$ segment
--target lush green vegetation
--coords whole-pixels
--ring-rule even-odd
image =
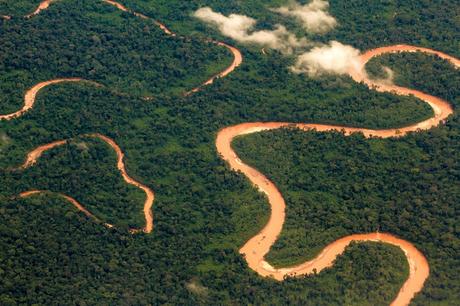
[[[0,15],[5,15],[10,16],[16,18],[20,18],[24,16],[33,12],[38,6],[42,0],[17,0],[13,1],[5,0],[0,0]]]
[[[396,234],[414,243],[428,257],[432,273],[420,301],[428,297],[434,300],[457,300],[460,284],[457,279],[459,263],[453,254],[458,253],[459,240],[455,227],[458,217],[455,212],[460,192],[458,185],[459,157],[459,116],[455,115],[446,126],[424,133],[418,133],[399,139],[376,139],[368,140],[359,135],[344,137],[339,133],[320,134],[287,129],[279,131],[261,133],[238,139],[235,144],[243,159],[262,171],[278,185],[287,202],[287,220],[281,236],[268,257],[274,264],[283,266],[302,262],[318,253],[325,245],[339,237],[354,233],[382,231]],[[451,65],[433,57],[410,54],[389,55],[370,63],[371,68],[387,65],[396,71],[396,80],[404,80],[404,86],[413,87],[450,99],[457,107],[460,102],[460,91],[457,85],[460,80],[460,74]],[[441,290],[448,283],[449,287]]]
[[[377,77],[385,77],[381,67],[392,67],[394,71],[394,82],[402,86],[415,88],[419,88],[426,92],[449,101],[458,107],[460,104],[460,98],[458,84],[459,79],[458,70],[452,68],[452,64],[445,60],[440,59],[435,56],[417,53],[413,54],[401,53],[400,54],[386,55],[374,59],[368,63],[367,68],[371,76]]]
[[[460,24],[458,18],[460,9],[455,1],[445,0],[386,0],[378,1],[356,0],[329,0],[330,6],[329,12],[338,20],[339,27],[325,35],[314,35],[315,40],[327,41],[333,39],[350,44],[362,50],[387,45],[400,43],[411,44],[434,48],[460,57]],[[160,0],[121,0],[120,2],[143,11],[164,21],[176,29],[189,32],[193,30],[201,32],[209,32],[209,28],[195,20],[190,13],[203,6],[210,6],[215,10],[226,14],[237,13],[250,16],[260,21],[260,27],[268,27],[278,23],[285,24],[302,36],[306,35],[305,31],[291,18],[283,17],[269,10],[289,2],[285,0],[222,1],[214,0],[180,1]],[[308,0],[296,1],[302,3],[308,3]],[[213,35],[219,34],[212,30]]]
[[[5,273],[2,296],[5,301],[46,301],[53,300],[113,303],[184,303],[195,301],[212,304],[219,302],[259,303],[310,302],[342,304],[366,301],[384,305],[394,296],[406,274],[406,267],[401,251],[375,244],[353,247],[333,270],[312,278],[292,280],[284,284],[263,280],[246,267],[236,249],[262,226],[267,214],[265,201],[243,178],[229,171],[213,150],[214,133],[203,134],[200,129],[192,129],[194,123],[177,116],[174,106],[160,101],[155,105],[122,97],[115,97],[105,90],[84,85],[68,84],[46,89],[40,97],[37,106],[43,113],[32,111],[23,118],[6,123],[4,131],[9,137],[4,165],[20,164],[25,149],[50,140],[67,138],[90,131],[102,132],[114,138],[126,152],[128,171],[155,190],[157,196],[154,207],[155,229],[153,234],[131,236],[122,228],[124,220],[114,220],[120,231],[111,231],[91,221],[85,222],[80,218],[74,219],[69,227],[67,218],[74,218],[68,212],[70,205],[66,201],[46,195],[11,201],[11,197],[22,191],[34,188],[64,191],[78,199],[105,222],[103,213],[112,213],[103,199],[96,206],[91,203],[100,196],[105,197],[107,188],[113,188],[114,194],[108,197],[122,203],[108,204],[119,210],[111,219],[139,213],[139,206],[129,201],[129,197],[113,183],[117,181],[113,155],[107,146],[84,138],[76,139],[73,144],[49,151],[38,164],[26,172],[3,172],[1,177],[3,202],[7,206],[2,225],[20,232],[11,238],[8,230],[2,228],[3,244],[17,246],[17,254],[3,253],[3,271],[25,275],[20,281]],[[126,109],[128,104],[133,107],[108,125],[101,119]],[[207,288],[205,297],[196,293],[189,284],[198,284]],[[36,286],[44,286],[48,297],[33,292]],[[31,270],[29,264],[32,257],[41,259]],[[62,258],[66,265],[54,264],[54,258]],[[85,290],[72,288],[76,279]],[[110,126],[127,126],[115,133]],[[42,133],[31,127],[31,122],[36,122]],[[89,148],[88,153],[81,149],[83,140]],[[374,261],[376,257],[381,258],[377,266]],[[25,279],[38,279],[30,284]],[[63,186],[63,179],[71,182]],[[99,180],[102,175],[108,182]],[[133,115],[143,115],[140,120]]]
[[[355,0],[344,1],[338,0],[330,0],[330,13],[338,18],[339,26],[334,32],[329,33],[327,39],[338,37],[340,41],[351,44],[363,50],[371,48],[394,44],[409,44],[427,47],[446,52],[454,56],[460,57],[460,23],[458,17],[460,10],[457,2],[446,0],[389,0],[377,1]]]
[[[232,61],[227,51],[206,42],[205,37],[219,37],[215,30],[199,23],[189,16],[198,6],[207,5],[226,13],[240,12],[262,19],[262,28],[276,22],[289,22],[265,9],[282,3],[277,1],[234,1],[121,1],[126,5],[165,22],[186,39],[165,36],[151,21],[141,20],[98,1],[61,0],[33,19],[0,20],[0,72],[0,113],[8,113],[21,107],[24,90],[38,82],[59,77],[81,77],[104,84],[98,87],[87,83],[58,84],[40,91],[35,108],[20,118],[0,124],[0,304],[110,304],[276,304],[333,305],[386,305],[393,299],[408,273],[403,253],[394,247],[371,243],[351,246],[334,267],[316,276],[279,282],[263,279],[250,270],[238,253],[239,247],[265,224],[269,213],[266,201],[243,176],[230,171],[214,149],[216,131],[231,124],[261,120],[304,122],[313,121],[372,127],[402,126],[431,116],[431,110],[417,99],[376,93],[346,77],[309,78],[288,73],[291,60],[271,51],[266,57],[257,48],[242,48],[246,61],[235,73],[189,98],[181,95]],[[365,140],[358,136],[280,131],[241,138],[234,144],[245,159],[265,173],[280,187],[288,203],[288,217],[283,235],[268,257],[276,264],[296,263],[314,255],[322,246],[346,234],[364,231],[386,230],[414,242],[428,257],[432,271],[426,287],[416,302],[454,304],[459,298],[458,234],[455,223],[455,208],[459,199],[458,180],[458,115],[444,127],[398,140]],[[331,1],[331,12],[339,18],[341,27],[327,35],[364,49],[394,42],[418,43],[456,54],[455,29],[440,26],[451,22],[448,11],[441,8],[444,2],[416,5],[414,1],[397,2],[398,12],[411,8],[410,14],[430,13],[434,19],[407,25],[393,41],[390,27],[382,27],[384,16],[369,18],[384,2],[377,4],[360,1]],[[458,105],[458,73],[438,60],[397,55],[370,64],[375,72],[382,63],[396,70],[396,80],[448,99]],[[125,228],[143,225],[142,205],[145,197],[141,191],[123,183],[113,151],[103,142],[80,135],[98,132],[113,138],[126,154],[126,165],[130,175],[155,190],[154,231],[151,235],[130,235]],[[20,199],[15,198],[22,190],[41,189],[72,195],[104,222],[114,223],[118,229],[110,230],[79,213],[65,200],[52,194]],[[25,171],[14,170],[31,148],[59,139],[72,139],[71,144],[48,151],[35,166]],[[441,28],[451,41],[427,35],[429,27]]]
[[[123,92],[139,96],[150,97],[164,94],[181,96],[184,92],[197,86],[231,63],[232,57],[228,50],[206,42],[201,39],[184,39],[165,35],[152,20],[145,20],[120,11],[112,6],[99,1],[82,1],[71,0],[55,2],[49,9],[29,20],[18,19],[0,22],[5,39],[0,48],[2,59],[0,66],[2,73],[0,81],[0,89],[4,94],[0,99],[1,111],[7,113],[19,108],[25,89],[41,81],[63,77],[79,77],[95,81],[107,86],[115,92]],[[66,26],[61,26],[64,21]]]
[[[116,167],[117,161],[116,155],[111,148],[100,141],[89,137],[84,137],[80,139],[75,139],[69,144],[46,152],[36,165],[18,174],[17,178],[21,180],[20,190],[26,190],[32,186],[40,190],[51,190],[65,194],[71,195],[102,220],[112,224],[116,223],[118,227],[133,228],[141,228],[145,225],[143,210],[145,195],[140,189],[125,183]],[[40,178],[46,176],[49,180],[43,182]]]
[[[328,271],[319,276],[303,280],[290,280],[284,283],[262,280],[245,269],[240,257],[229,249],[210,252],[204,252],[198,242],[175,237],[183,231],[178,227],[176,235],[165,232],[150,236],[133,236],[106,229],[76,212],[60,199],[47,196],[12,202],[3,204],[0,213],[1,241],[0,300],[2,305],[16,305],[20,303],[46,305],[57,301],[61,304],[78,305],[108,304],[112,305],[181,304],[206,303],[210,304],[251,303],[262,304],[307,303],[313,299],[324,305],[332,303],[354,305],[368,301],[388,301],[391,295],[383,291],[381,297],[379,286],[388,283],[400,283],[403,277],[400,272],[389,273],[386,267],[396,264],[395,270],[402,267],[398,266],[403,259],[399,251],[379,245],[369,244],[352,246],[347,254],[337,262],[334,272]],[[199,272],[194,269],[196,261],[203,259],[203,252],[211,256],[209,261],[220,263],[224,269],[220,271]],[[188,232],[189,238],[198,237]]]

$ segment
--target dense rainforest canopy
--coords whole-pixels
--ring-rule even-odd
[[[39,1],[0,1],[0,15],[12,15],[10,20],[0,19],[0,114],[10,113],[22,107],[24,91],[39,82],[61,77],[80,77],[97,83],[64,83],[46,87],[39,94],[34,108],[18,119],[0,122],[0,305],[96,305],[219,304],[386,305],[391,302],[409,273],[403,251],[381,243],[352,244],[332,268],[310,277],[294,278],[281,282],[262,278],[249,269],[237,250],[264,225],[270,215],[266,199],[241,174],[232,172],[214,149],[217,131],[232,124],[256,121],[320,122],[372,128],[401,127],[430,117],[433,111],[418,99],[374,91],[346,76],[323,76],[316,78],[293,74],[288,68],[294,58],[273,51],[263,54],[258,47],[240,45],[192,17],[193,11],[205,5],[225,14],[239,13],[258,18],[261,29],[282,22],[299,35],[306,35],[298,24],[269,10],[286,1],[230,1],[122,0],[124,5],[167,24],[179,36],[169,37],[153,23],[95,0],[60,0],[30,20],[20,17],[34,10]],[[436,304],[455,305],[460,301],[458,204],[460,197],[460,122],[457,112],[441,127],[399,139],[366,139],[359,135],[345,137],[340,133],[315,133],[286,129],[238,138],[233,145],[242,158],[265,174],[278,186],[287,201],[287,216],[282,235],[266,258],[276,266],[284,266],[314,257],[328,243],[349,234],[379,230],[392,233],[412,242],[425,254],[430,264],[430,278],[413,302],[418,305]],[[363,50],[398,43],[407,43],[436,49],[460,57],[459,5],[453,1],[398,1],[330,0],[330,13],[337,18],[339,26],[329,33],[315,36],[318,41],[339,40]],[[369,73],[379,78],[385,65],[395,71],[395,83],[446,99],[457,108],[460,104],[460,72],[437,57],[417,54],[393,54],[374,59],[368,65]],[[155,191],[153,234],[131,234],[127,229],[144,225],[142,207],[145,195],[138,189],[125,183],[117,169],[115,152],[103,142],[83,136],[88,133],[100,133],[113,138],[125,153],[125,164],[130,175]],[[209,36],[239,46],[245,61],[235,72],[192,96],[182,95],[226,67],[233,60],[228,50],[209,42]],[[23,171],[18,169],[28,152],[39,145],[68,138],[70,143],[46,152],[36,165]],[[59,193],[71,195],[103,221],[117,225],[111,230],[74,209]],[[16,195],[32,188],[49,192],[21,200]]]

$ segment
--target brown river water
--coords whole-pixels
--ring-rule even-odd
[[[420,291],[429,275],[429,264],[424,255],[411,243],[387,233],[364,233],[347,236],[330,243],[313,259],[296,266],[277,269],[264,260],[265,256],[280,235],[285,219],[286,202],[274,183],[257,170],[244,163],[231,147],[232,140],[236,137],[264,131],[290,127],[294,127],[303,130],[315,130],[319,132],[342,131],[347,135],[360,132],[366,137],[402,137],[411,132],[427,130],[443,123],[454,111],[449,103],[437,97],[415,90],[372,80],[368,78],[364,68],[366,63],[371,59],[384,54],[402,52],[420,52],[434,55],[447,60],[456,67],[460,67],[460,60],[441,52],[431,49],[406,45],[395,45],[373,49],[362,54],[360,66],[351,68],[348,74],[357,82],[363,82],[371,89],[381,92],[389,92],[399,95],[412,95],[429,104],[435,113],[433,117],[418,123],[397,129],[371,129],[309,123],[275,122],[249,122],[227,127],[219,131],[216,140],[216,146],[220,155],[234,171],[240,171],[262,192],[267,196],[271,211],[269,220],[262,230],[243,245],[240,250],[250,268],[260,275],[282,281],[287,275],[292,277],[317,273],[333,265],[335,260],[352,241],[361,242],[370,241],[386,243],[399,247],[405,254],[410,268],[409,276],[391,305],[408,305],[416,293]],[[123,159],[124,154],[120,147],[109,137],[99,134],[90,134],[84,136],[100,138],[117,152],[117,167],[126,182],[143,190],[147,196],[144,205],[145,226],[142,231],[150,234],[153,229],[153,219],[152,208],[154,200],[154,192],[148,187],[133,179],[127,174]],[[0,119],[9,120],[19,117],[32,108],[38,92],[46,86],[62,82],[85,81],[79,78],[62,78],[39,83],[26,92],[22,109],[12,114],[0,115]],[[234,59],[231,65],[199,86],[186,93],[186,95],[192,94],[213,83],[215,79],[225,77],[241,65],[243,58],[240,50],[223,42],[211,41],[232,51]],[[31,167],[44,152],[58,146],[65,144],[68,140],[60,140],[38,147],[30,152],[21,168]],[[74,199],[69,196],[60,194],[78,209],[93,219],[99,220]],[[114,0],[102,0],[105,2],[141,18],[148,19],[145,15],[131,11]],[[32,17],[48,7],[53,0],[42,1],[38,9],[25,17]],[[154,21],[167,35],[177,36],[160,22]],[[32,190],[19,194],[22,198],[47,191]],[[132,234],[141,231],[137,229],[131,229]],[[106,227],[114,227],[106,223]]]

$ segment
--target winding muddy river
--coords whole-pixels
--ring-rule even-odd
[[[39,14],[42,10],[46,10],[50,5],[51,3],[57,1],[55,0],[45,0],[41,2],[34,12],[31,13],[25,16],[27,18],[29,18]]]
[[[41,82],[35,85],[25,93],[24,100],[24,106],[19,110],[13,113],[8,114],[4,115],[0,115],[0,120],[4,119],[5,120],[10,120],[14,118],[22,116],[26,112],[33,108],[36,98],[36,96],[40,90],[47,86],[60,83],[67,82],[79,82],[81,81],[95,83],[90,81],[79,78],[61,78],[63,79],[58,79]]]
[[[427,103],[431,106],[434,112],[433,117],[419,123],[398,129],[387,129],[377,130],[361,128],[353,128],[345,126],[281,122],[260,122],[244,123],[222,129],[217,135],[216,144],[217,150],[223,159],[228,162],[233,171],[240,171],[262,192],[267,196],[272,211],[268,222],[262,230],[248,241],[240,250],[250,268],[256,271],[259,275],[271,277],[281,281],[287,276],[295,276],[306,275],[318,272],[333,265],[334,261],[352,241],[374,241],[386,243],[397,246],[402,249],[406,256],[410,269],[409,276],[391,305],[408,305],[411,300],[423,287],[425,281],[429,275],[429,265],[423,254],[411,243],[386,233],[371,233],[352,235],[344,237],[331,243],[323,249],[319,255],[313,259],[297,266],[277,269],[270,265],[264,258],[281,233],[285,218],[285,201],[275,184],[261,173],[243,162],[237,155],[231,146],[233,139],[239,136],[286,127],[293,127],[303,130],[315,130],[319,132],[338,131],[343,131],[346,136],[355,133],[362,133],[366,137],[378,137],[382,138],[395,137],[401,137],[410,132],[429,129],[442,123],[454,112],[449,103],[439,98],[414,90],[393,85],[383,84],[368,79],[364,68],[366,63],[372,58],[386,53],[405,52],[423,52],[437,55],[450,61],[455,67],[459,67],[459,60],[448,55],[429,49],[405,45],[396,45],[368,51],[361,56],[361,65],[349,71],[350,76],[357,82],[363,82],[371,88],[381,92],[391,92],[398,95],[413,95]]]
[[[211,40],[210,42],[222,47],[226,48],[231,52],[233,56],[233,60],[231,64],[224,70],[218,73],[200,85],[185,93],[184,95],[187,96],[193,93],[200,91],[204,86],[211,85],[217,78],[221,78],[226,76],[232,72],[242,63],[243,59],[242,54],[239,49],[236,48],[223,42]],[[130,10],[121,4],[115,1],[109,0],[102,0],[105,2],[114,6],[123,11],[132,13],[134,15],[144,19],[151,19],[147,16]],[[162,31],[166,34],[171,36],[175,36],[177,35],[173,32],[161,22],[152,19],[155,24],[159,26]]]
[[[60,196],[64,198],[68,201],[87,216],[97,221],[99,221],[96,217],[87,210],[77,201],[73,198],[72,197],[61,194],[59,194]],[[18,195],[22,198],[25,198],[44,193],[48,192],[47,191],[37,190],[31,190],[29,191],[23,192]]]
[[[184,94],[186,96],[199,91],[204,87],[213,83],[216,79],[221,78],[226,76],[235,70],[235,68],[242,64],[243,58],[242,54],[240,50],[226,43],[213,40],[208,41],[229,50],[233,56],[233,61],[227,68],[211,77],[211,78],[194,88]],[[152,20],[165,34],[175,37],[176,33],[172,32],[167,26],[162,23],[147,16],[141,13],[136,12],[129,9],[123,5],[115,1],[111,0],[101,0],[104,2],[113,6],[122,11],[130,13],[140,18]],[[57,0],[46,0],[41,2],[35,11],[25,16],[27,18],[33,17],[49,7],[51,3],[55,2]],[[3,19],[9,19],[12,17],[0,15]]]
[[[107,143],[116,151],[118,159],[117,166],[123,177],[126,182],[139,188],[145,192],[146,196],[144,207],[144,213],[146,224],[143,230],[146,234],[153,231],[153,217],[152,208],[154,200],[154,193],[151,189],[130,177],[127,173],[123,160],[124,154],[120,147],[113,140],[106,136],[99,134],[91,134],[85,136],[95,137],[99,138]],[[89,82],[94,84],[98,83],[80,78],[61,78],[38,83],[28,90],[25,94],[23,107],[16,112],[4,115],[0,115],[0,120],[10,120],[21,116],[28,111],[33,108],[38,92],[42,89],[47,86],[65,82]],[[236,69],[242,62],[242,56],[240,51],[236,48],[222,42],[216,41],[211,42],[228,49],[232,52],[234,59],[231,65],[202,84],[190,92],[197,92],[204,86],[212,84],[216,78],[224,77]],[[28,153],[26,160],[20,168],[24,169],[33,165],[44,152],[67,143],[67,140],[60,140],[44,145],[40,146]],[[118,2],[110,0],[101,0],[104,2],[114,6],[123,11],[131,13],[138,17],[145,19],[151,19],[145,15],[130,10]],[[93,215],[74,199],[67,195],[59,194],[87,215],[97,220],[97,218]],[[43,10],[47,9],[54,0],[44,0],[33,13],[25,16],[27,18],[37,15]],[[163,24],[155,20],[154,21],[166,35],[177,36]],[[45,192],[45,191],[34,190],[22,193],[21,196],[26,197]],[[132,229],[132,233],[140,230]],[[107,224],[110,228],[113,225]]]
[[[104,135],[96,133],[93,134],[83,135],[87,137],[99,138],[113,148],[117,155],[117,167],[121,174],[125,182],[143,190],[146,195],[144,206],[145,227],[142,230],[146,233],[151,233],[153,230],[153,217],[152,208],[154,200],[154,192],[148,187],[130,177],[127,172],[124,162],[124,153],[115,141]],[[54,148],[68,143],[68,140],[59,140],[36,148],[27,154],[26,160],[20,168],[25,169],[34,165],[43,153]],[[63,194],[59,194],[73,204],[77,208],[91,218],[98,220],[94,215],[87,210],[84,206],[74,199],[69,196]],[[20,194],[21,197],[28,197],[39,193],[43,193],[45,191],[32,190]],[[130,232],[138,232],[141,230],[135,229],[131,229]],[[106,223],[106,226],[113,227],[112,225]]]
[[[281,281],[287,276],[297,276],[311,274],[332,266],[338,255],[342,254],[347,246],[353,241],[361,242],[372,241],[390,244],[398,247],[406,254],[411,273],[391,305],[408,305],[416,293],[420,291],[429,275],[429,265],[423,254],[411,243],[387,233],[368,233],[351,235],[339,239],[329,244],[313,259],[297,266],[275,269],[264,258],[281,233],[285,218],[285,201],[275,184],[261,173],[243,162],[230,146],[235,137],[287,127],[293,127],[303,130],[314,130],[319,132],[342,131],[347,135],[360,132],[366,137],[402,137],[411,132],[426,130],[441,124],[453,113],[453,109],[449,103],[437,97],[412,89],[377,82],[368,78],[364,68],[367,62],[374,57],[389,53],[404,52],[420,52],[436,55],[451,62],[456,68],[460,67],[460,60],[435,50],[407,45],[395,45],[371,50],[361,55],[361,64],[348,72],[356,82],[364,82],[369,88],[382,92],[389,92],[399,95],[412,95],[429,104],[435,113],[433,117],[413,125],[397,129],[379,129],[353,128],[347,126],[284,122],[258,122],[244,123],[224,128],[218,132],[216,140],[217,151],[234,171],[240,171],[262,192],[267,196],[271,211],[269,221],[261,231],[242,246],[240,252],[244,257],[249,267],[262,276],[271,277]],[[126,182],[143,190],[146,195],[144,210],[146,224],[143,231],[149,234],[153,229],[152,207],[155,195],[151,189],[133,179],[127,174],[123,159],[124,155],[120,147],[109,137],[99,134],[90,134],[85,136],[98,138],[106,142],[116,151],[118,160],[117,167]],[[66,78],[39,83],[26,92],[22,109],[12,114],[0,115],[0,119],[8,120],[19,117],[32,108],[38,92],[46,86],[62,82],[84,81],[79,78]],[[234,57],[232,64],[227,68],[187,94],[199,91],[202,87],[213,83],[216,78],[225,77],[242,63],[242,56],[239,50],[222,42],[213,42],[230,50]],[[58,146],[65,144],[68,140],[60,140],[37,148],[29,153],[21,168],[31,167],[44,152]],[[69,196],[61,195],[88,216],[98,220],[79,203]],[[115,1],[102,0],[107,3],[142,18],[149,18],[142,14],[133,12]],[[38,14],[42,10],[47,8],[52,0],[42,2],[37,10],[28,17]],[[167,35],[175,35],[164,24],[154,21]],[[23,197],[27,197],[44,191],[32,190],[19,195]],[[107,223],[108,228],[113,226]],[[131,232],[140,231],[135,229]]]
[[[210,40],[210,42],[223,47],[227,48],[232,54],[234,58],[231,64],[224,70],[215,75],[208,80],[203,83],[199,86],[193,89],[185,94],[186,95],[199,91],[203,87],[212,84],[217,78],[221,78],[226,76],[232,72],[242,63],[243,59],[242,54],[240,50],[230,45],[220,41]],[[109,0],[101,0],[114,6],[123,11],[131,13],[141,18],[146,19],[150,19],[149,17],[143,14],[132,11],[127,8],[121,4],[115,1]],[[176,36],[176,34],[170,30],[167,26],[160,22],[152,19],[155,24],[159,26],[162,31],[166,34],[172,36]]]

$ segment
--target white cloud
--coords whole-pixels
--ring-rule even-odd
[[[270,30],[250,31],[253,29],[257,22],[256,20],[247,16],[236,14],[232,14],[228,16],[214,12],[210,7],[205,7],[197,10],[194,14],[195,17],[207,23],[216,25],[222,34],[235,40],[244,43],[249,43],[258,44],[270,48],[278,50],[285,53],[292,53],[295,49],[307,46],[308,42],[305,38],[299,39],[293,34],[288,31],[283,25],[276,25],[275,30]]]
[[[336,19],[327,12],[329,5],[328,1],[320,0],[314,0],[306,5],[301,5],[296,2],[290,5],[281,7],[273,10],[285,16],[294,17],[301,21],[303,25],[309,32],[316,33],[324,33],[334,28],[337,24]]]
[[[276,25],[274,30],[265,30],[253,31],[257,21],[250,17],[237,14],[231,14],[228,16],[215,12],[210,7],[205,7],[198,10],[194,13],[195,17],[209,24],[216,26],[219,31],[224,35],[242,43],[255,44],[274,49],[279,50],[284,53],[292,53],[313,45],[313,43],[308,41],[304,38],[300,39],[290,32],[283,25]],[[353,69],[356,71],[361,71],[360,51],[349,45],[345,45],[336,41],[331,41],[329,44],[317,46],[306,52],[299,55],[291,70],[296,73],[305,73],[312,77],[324,74],[347,74]],[[326,12],[329,5],[327,1],[319,0],[314,0],[306,5],[302,6],[296,3],[288,7],[282,7],[275,10],[282,14],[291,16],[295,16],[303,20],[306,27],[311,31],[324,31],[333,28],[336,24],[335,19]],[[387,79],[391,81],[391,76]]]
[[[292,71],[296,73],[307,73],[309,76],[314,77],[323,74],[347,74],[352,69],[358,70],[361,68],[360,57],[360,51],[351,46],[342,44],[342,43],[335,41],[331,41],[329,45],[325,45],[313,48],[309,51],[304,53],[299,56],[294,66],[291,67]]]

